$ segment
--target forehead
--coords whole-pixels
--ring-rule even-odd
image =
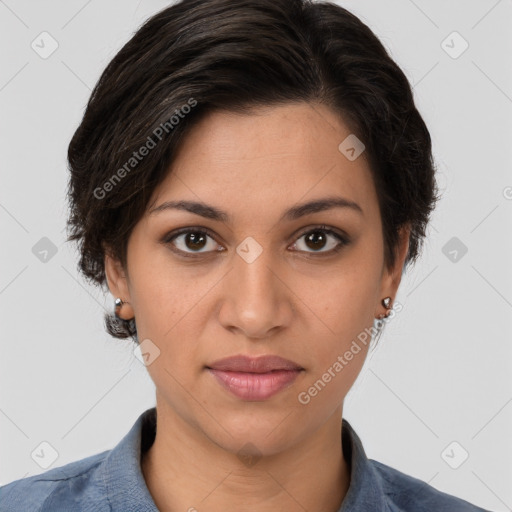
[[[338,147],[352,133],[340,117],[323,105],[299,103],[258,109],[247,115],[221,111],[211,112],[194,126],[182,143],[165,179],[155,191],[151,204],[176,198],[193,200],[221,206],[229,205],[250,215],[258,211],[258,207],[281,212],[283,203],[287,205],[333,194],[340,195],[358,203],[371,214],[376,212],[377,199],[372,177],[364,153],[351,162]]]

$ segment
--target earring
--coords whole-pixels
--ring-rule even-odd
[[[386,310],[390,310],[391,308],[391,297],[388,296],[383,299],[382,299],[381,303],[386,309]],[[380,319],[386,318],[389,314],[389,311],[385,314],[381,314],[377,317]]]
[[[115,315],[119,318],[120,318],[119,315],[120,310],[124,304],[129,304],[129,302],[125,301],[124,301],[120,298],[116,298],[115,301]]]

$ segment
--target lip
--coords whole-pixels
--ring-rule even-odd
[[[292,384],[297,377],[304,369],[295,362],[273,355],[262,356],[257,358],[253,358],[243,355],[238,355],[219,360],[206,367],[209,371],[223,387],[239,398],[246,400],[266,400]]]
[[[276,355],[267,355],[256,357],[251,357],[242,354],[229,357],[216,361],[206,367],[215,370],[239,372],[260,373],[265,373],[278,370],[304,370],[301,366],[294,362],[280,357]]]

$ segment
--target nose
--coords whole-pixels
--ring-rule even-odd
[[[263,339],[275,334],[290,324],[295,310],[293,306],[294,295],[287,283],[283,268],[273,261],[269,250],[264,250],[254,261],[249,262],[237,254],[233,257],[233,266],[226,276],[223,285],[223,298],[219,313],[219,321],[226,329],[250,339]]]

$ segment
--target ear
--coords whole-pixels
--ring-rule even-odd
[[[391,269],[385,268],[383,272],[383,276],[381,282],[381,293],[378,307],[379,311],[375,316],[379,315],[383,308],[382,304],[380,302],[381,299],[390,296],[393,304],[401,280],[405,261],[408,251],[411,228],[409,224],[405,224],[399,231],[399,243],[396,249],[396,257],[394,266]]]
[[[122,319],[128,320],[134,318],[134,313],[129,290],[127,274],[120,261],[112,255],[111,250],[105,250],[104,259],[105,273],[108,287],[114,298],[121,298],[126,304],[123,305],[118,314]]]

